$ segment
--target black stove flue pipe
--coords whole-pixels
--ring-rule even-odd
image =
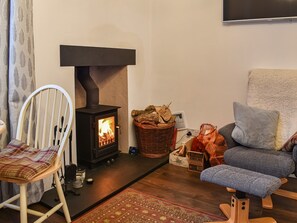
[[[90,67],[86,66],[82,66],[78,67],[75,67],[75,70],[77,78],[86,92],[86,106],[87,108],[91,108],[95,107],[99,105],[99,89],[98,87],[92,78],[90,74]]]

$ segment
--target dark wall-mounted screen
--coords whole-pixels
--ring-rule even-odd
[[[223,21],[239,21],[243,20],[268,19],[277,19],[290,18],[297,17],[297,0],[223,0]]]

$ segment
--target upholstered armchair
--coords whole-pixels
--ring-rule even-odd
[[[233,104],[235,123],[231,123],[218,130],[225,138],[228,148],[224,155],[225,164],[262,173],[280,178],[283,184],[287,182],[287,177],[292,174],[297,175],[297,144],[297,132],[297,96],[296,92],[297,78],[297,70],[284,70],[258,69],[250,72],[248,79],[247,105],[236,103]],[[297,193],[278,189],[273,193],[289,198],[297,200]],[[271,197],[268,196],[262,200],[263,207],[270,209],[273,207]]]

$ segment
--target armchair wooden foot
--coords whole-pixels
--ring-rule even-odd
[[[262,207],[265,209],[272,209],[273,208],[273,204],[272,199],[270,194],[269,196],[268,196],[264,198],[262,198]]]
[[[226,190],[230,193],[235,193],[237,191],[235,189],[227,187]]]
[[[292,199],[297,200],[297,193],[295,192],[285,190],[281,189],[279,189],[275,191],[274,194],[288,198]]]
[[[228,204],[222,204],[221,203],[220,208],[223,213],[223,214],[229,219],[225,221],[209,222],[207,223],[277,223],[274,219],[270,217],[266,217],[251,219],[248,218],[249,214],[249,199],[247,198],[243,198],[239,199],[234,194],[231,199],[231,206]]]
[[[288,198],[292,199],[297,200],[297,193],[295,192],[289,191],[282,189],[278,189],[273,192],[273,194],[274,194]],[[273,207],[273,203],[271,197],[272,196],[268,196],[262,199],[262,207],[266,209],[272,209]],[[281,183],[284,184],[288,182],[289,181],[285,178],[281,178]]]

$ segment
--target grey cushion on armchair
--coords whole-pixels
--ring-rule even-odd
[[[219,130],[219,133],[223,135],[227,143],[228,149],[224,154],[224,159],[226,164],[266,174],[274,176],[281,178],[286,177],[294,172],[297,177],[297,170],[296,166],[297,160],[297,146],[295,146],[292,153],[288,152],[272,150],[268,150],[252,148],[242,146],[234,141],[231,136],[231,134],[235,126],[234,122],[225,126]]]

